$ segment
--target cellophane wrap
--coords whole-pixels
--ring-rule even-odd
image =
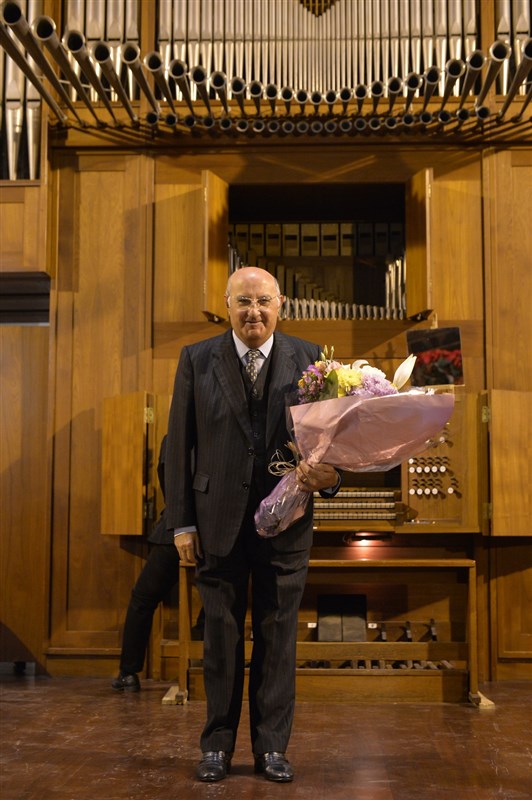
[[[355,472],[387,471],[425,449],[430,439],[442,429],[451,416],[454,406],[454,394],[431,394],[413,390],[408,392],[378,397],[349,396],[292,406],[289,410],[293,425],[294,440],[301,458],[311,464],[328,463],[337,468]],[[255,524],[260,537],[274,537],[285,530],[304,514],[311,493],[301,490],[297,485],[295,469],[283,476],[273,491],[261,503],[255,515]]]

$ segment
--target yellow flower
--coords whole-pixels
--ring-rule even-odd
[[[358,387],[362,384],[362,372],[358,369],[354,369],[345,366],[337,369],[338,387],[338,397],[346,396],[351,389]]]

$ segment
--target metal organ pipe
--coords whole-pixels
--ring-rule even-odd
[[[65,90],[44,55],[32,32],[29,24],[22,12],[22,10],[18,3],[14,2],[5,2],[2,7],[2,20],[14,33],[36,64],[40,68],[55,90],[61,97],[80,123],[82,122],[74,106]],[[31,69],[30,65],[27,66]]]
[[[128,97],[115,70],[112,59],[110,46],[105,42],[96,42],[92,48],[93,58],[100,66],[104,75],[117,94],[125,108],[133,123],[138,123],[138,118],[134,112]]]
[[[56,26],[54,20],[47,16],[39,16],[33,21],[32,25],[35,36],[39,42],[45,45],[65,76],[70,82],[82,102],[86,105],[98,124],[100,123],[89,97],[86,91],[72,67],[65,50],[56,32]]]
[[[122,45],[121,52],[123,62],[127,65],[155,113],[159,116],[160,110],[159,105],[147,81],[142,68],[140,57],[140,47],[134,42],[127,42]]]
[[[146,68],[153,76],[162,96],[164,96],[173,112],[175,113],[175,109],[172,95],[164,73],[164,64],[161,54],[155,51],[152,51],[145,56],[144,61]]]
[[[80,66],[81,70],[95,90],[116,123],[117,121],[108,97],[102,85],[100,80],[93,67],[83,34],[79,31],[75,30],[70,30],[67,34],[65,43],[67,48],[71,53]]]

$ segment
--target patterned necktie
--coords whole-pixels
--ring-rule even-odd
[[[246,362],[245,369],[253,385],[258,375],[257,363],[257,359],[260,354],[260,350],[256,349],[250,349],[246,355]]]

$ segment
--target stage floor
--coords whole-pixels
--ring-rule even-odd
[[[198,741],[205,710],[204,702],[192,702],[183,706],[160,703],[170,684],[144,680],[141,693],[122,695],[111,690],[109,680],[99,679],[2,676],[0,706],[2,764],[0,794],[3,800],[170,800],[174,798],[203,798],[229,800],[270,800],[275,796],[290,800],[531,800],[532,796],[532,682],[483,684],[480,691],[496,705],[479,709],[467,704],[389,703],[359,704],[298,703],[288,755],[296,774],[294,783],[276,786],[253,774],[245,704],[231,775],[219,784],[202,784],[194,781],[194,769],[199,758]]]

